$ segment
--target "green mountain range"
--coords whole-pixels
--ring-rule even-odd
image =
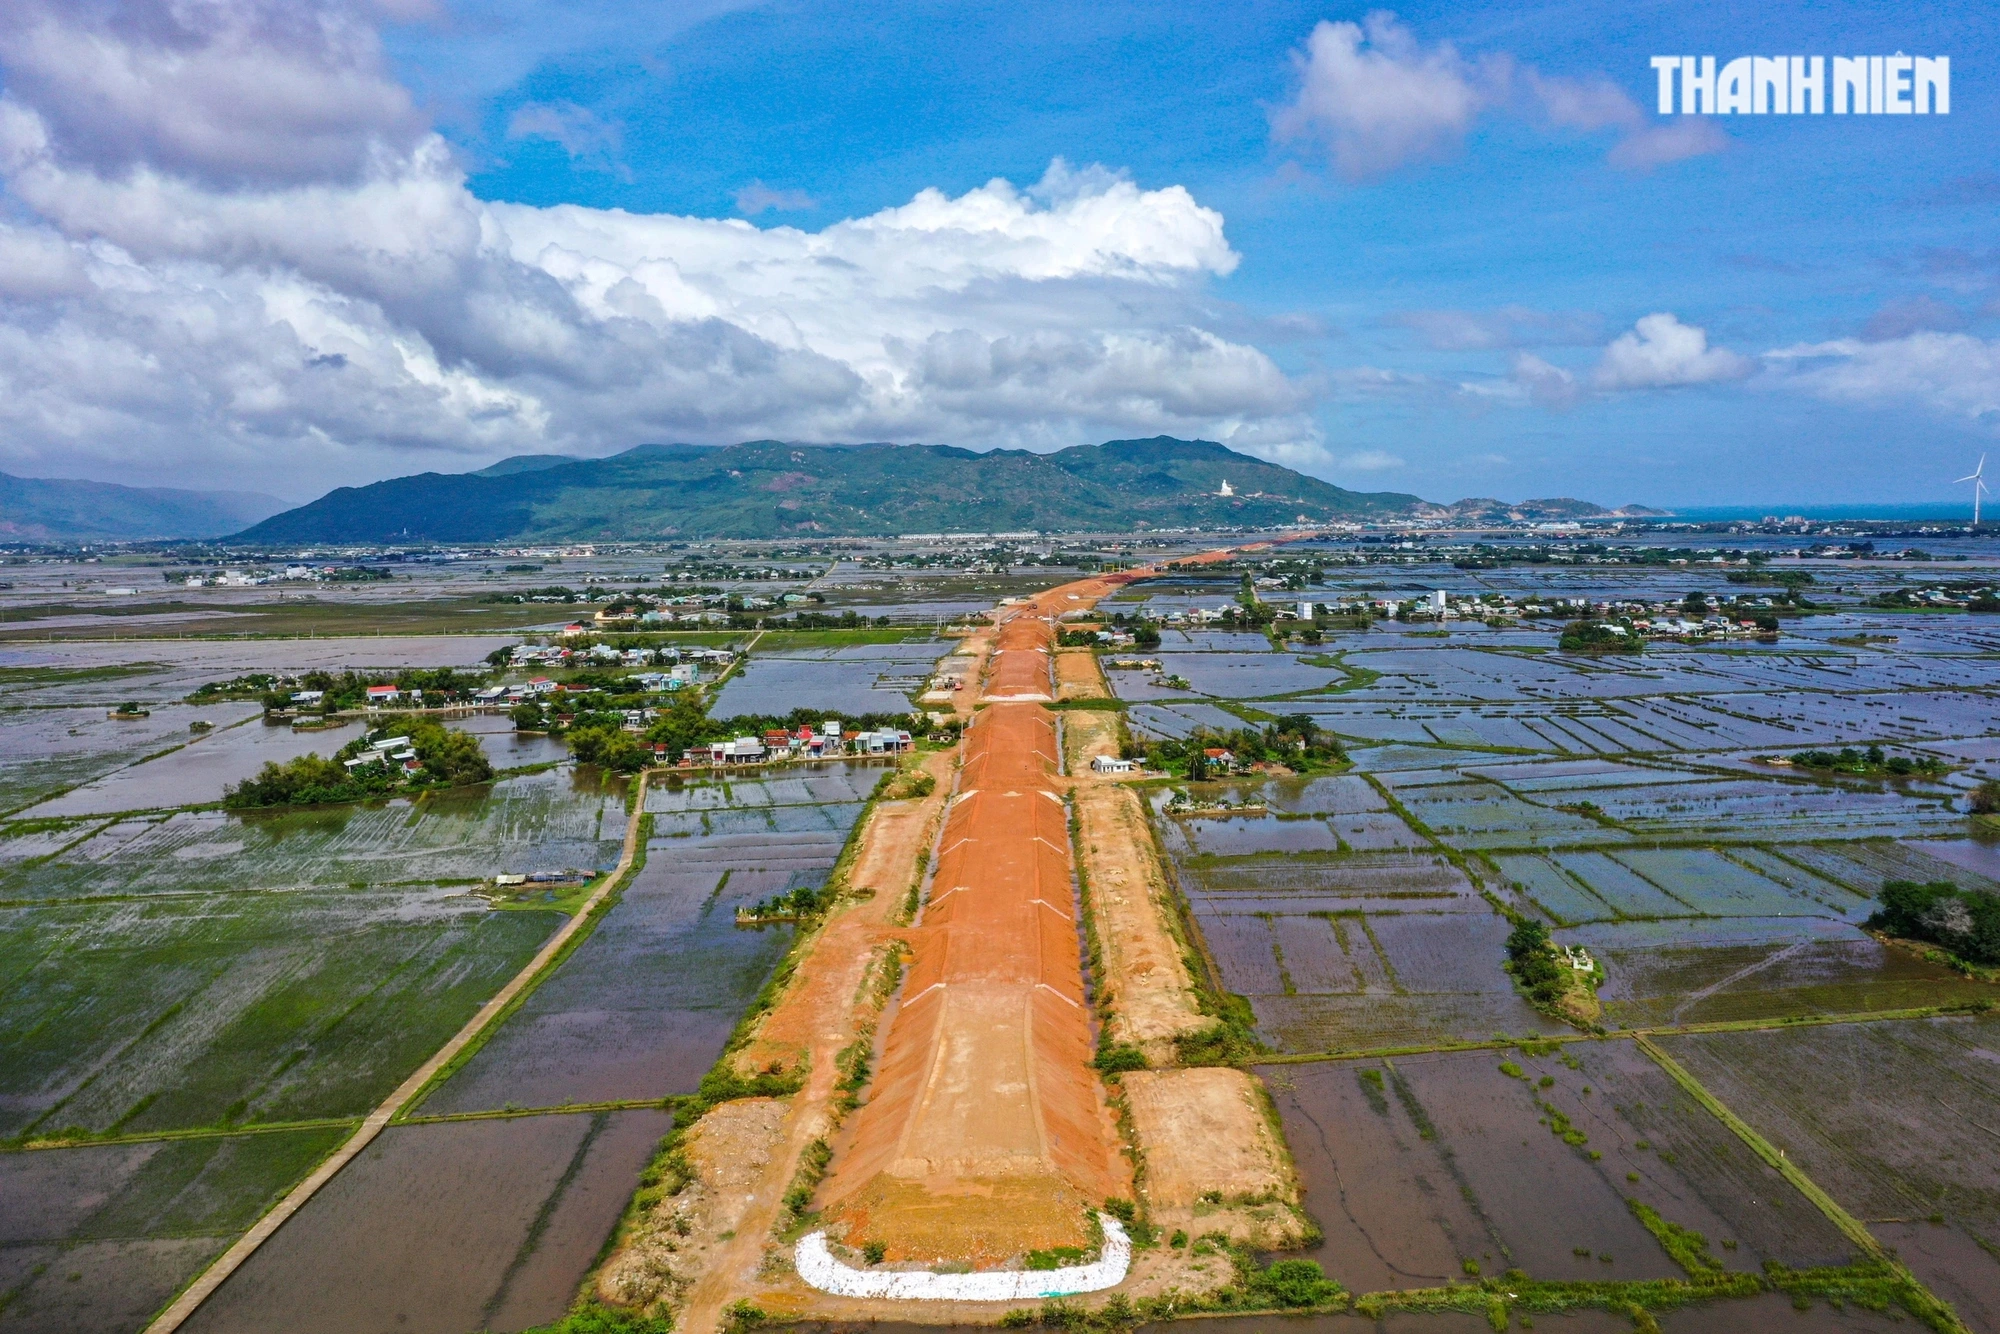
[[[48,543],[221,537],[287,508],[285,501],[256,493],[132,487],[117,484],[58,478],[22,478],[0,472],[0,542]]]
[[[1408,493],[1356,493],[1208,442],[1161,437],[1073,447],[1049,454],[922,445],[805,446],[765,440],[729,446],[644,445],[608,458],[578,462],[547,455],[518,456],[471,474],[426,473],[332,492],[313,502],[262,521],[233,540],[256,544],[552,541],[627,539],[804,537],[818,535],[888,536],[936,532],[1129,531],[1141,528],[1242,527],[1393,517],[1418,511],[1425,503]]]

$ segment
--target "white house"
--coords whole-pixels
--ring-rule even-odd
[[[1092,758],[1091,769],[1098,774],[1120,774],[1136,772],[1139,766],[1135,761],[1123,759],[1110,755],[1098,755]]]
[[[744,736],[728,741],[713,742],[709,748],[711,762],[718,765],[736,763],[752,763],[764,761],[766,749],[762,741],[754,737]]]

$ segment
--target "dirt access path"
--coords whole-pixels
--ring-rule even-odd
[[[640,773],[631,801],[632,808],[618,862],[568,921],[564,923],[527,964],[450,1039],[365,1118],[356,1132],[259,1220],[190,1284],[147,1328],[144,1334],[171,1334],[321,1188],[370,1144],[442,1068],[500,1017],[514,1000],[533,984],[622,881],[636,859],[648,775]]]

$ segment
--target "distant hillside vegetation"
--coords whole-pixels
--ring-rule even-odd
[[[0,542],[131,541],[161,539],[204,539],[224,536],[287,508],[284,501],[256,493],[135,487],[69,479],[22,478],[0,472]]]
[[[949,446],[804,446],[766,440],[729,446],[645,445],[602,460],[566,461],[544,455],[520,456],[468,475],[427,473],[337,491],[251,527],[236,539],[248,543],[371,543],[861,535],[876,536],[953,531],[1128,531],[1142,527],[1253,526],[1399,516],[1424,503],[1411,494],[1353,492],[1209,442],[1160,437],[1069,448],[1049,455],[1007,450],[979,453]]]

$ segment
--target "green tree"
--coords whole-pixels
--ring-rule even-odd
[[[633,772],[644,767],[651,758],[651,751],[634,736],[619,728],[606,726],[587,726],[574,729],[567,735],[572,754],[578,762],[621,772]]]
[[[2000,814],[2000,780],[1986,780],[1974,789],[1969,799],[1969,806],[1972,813],[1980,815],[1993,815]]]

